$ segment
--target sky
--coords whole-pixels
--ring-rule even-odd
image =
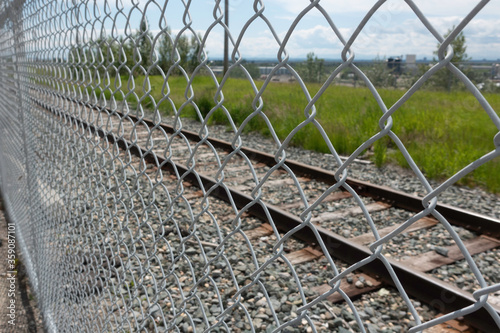
[[[239,55],[245,59],[277,59],[280,43],[287,39],[285,48],[291,59],[303,59],[310,52],[323,59],[340,59],[343,47],[342,43],[323,14],[316,8],[304,11],[311,1],[305,0],[262,0],[257,3],[257,10],[263,9],[263,14],[268,22],[259,16],[248,25],[255,13],[254,2],[250,0],[229,0],[229,29],[234,42],[241,38],[238,48]],[[370,19],[352,45],[351,49],[357,59],[369,60],[377,58],[381,59],[415,53],[418,59],[432,59],[438,43],[437,39],[431,34],[406,2],[402,0],[386,0]],[[124,15],[118,15],[118,26],[123,26],[128,21],[133,29],[139,26],[142,11],[146,11],[151,31],[155,34],[168,25],[174,34],[178,34],[189,21],[192,29],[206,38],[206,50],[210,59],[220,59],[223,55],[223,28],[219,25],[214,25],[215,18],[221,14],[214,10],[214,0],[170,0],[164,9],[164,1],[122,0],[124,13],[131,14],[126,20]],[[495,60],[500,58],[500,1],[492,0],[477,14],[464,30],[468,55],[475,60],[489,59]],[[480,1],[474,0],[413,0],[415,4],[438,32],[443,35],[452,27],[459,24]],[[377,1],[373,0],[323,0],[318,1],[345,41],[348,41],[363,18]],[[185,2],[189,3],[189,16],[185,15]],[[115,30],[116,35],[124,32],[122,28]],[[105,27],[111,31],[110,19]],[[188,31],[183,31],[189,37],[193,34]],[[109,0],[113,8],[115,0]],[[220,0],[222,9],[225,0]],[[231,45],[230,53],[235,49]],[[273,36],[274,31],[279,41]],[[267,23],[271,24],[271,30]]]

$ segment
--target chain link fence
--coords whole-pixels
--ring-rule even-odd
[[[368,331],[361,311],[340,287],[340,279],[376,259],[382,260],[390,272],[410,316],[412,333],[485,308],[500,327],[500,316],[486,299],[500,289],[500,284],[488,285],[454,228],[435,210],[440,194],[464,176],[500,155],[500,135],[495,135],[493,150],[471,163],[437,187],[432,187],[392,128],[393,116],[420,87],[440,69],[446,67],[476,99],[499,131],[500,118],[470,80],[450,61],[454,55],[450,43],[489,2],[481,0],[446,38],[439,34],[414,1],[404,2],[440,45],[437,63],[426,71],[397,102],[388,108],[367,76],[356,65],[353,47],[368,21],[386,1],[376,1],[349,37],[340,31],[320,0],[305,2],[299,14],[290,20],[286,33],[278,33],[266,9],[267,1],[254,1],[239,33],[226,26],[224,2],[213,1],[211,12],[198,13],[196,1],[74,1],[4,0],[0,5],[0,177],[6,210],[16,225],[17,243],[49,331],[122,332],[224,332],[228,331],[311,332],[332,330],[327,317],[317,315],[329,295],[340,293],[359,331]],[[439,318],[423,318],[385,257],[384,244],[429,213],[437,219],[460,248],[480,287],[474,294],[477,303]],[[300,268],[288,260],[285,252],[302,228],[316,229],[313,221],[325,198],[339,188],[351,193],[376,240],[368,246],[373,254],[351,266],[344,266],[331,257],[319,237],[317,242],[323,251],[322,263],[330,289],[312,298]],[[422,211],[410,217],[394,231],[381,238],[363,199],[345,181],[357,157],[382,138],[390,138],[426,190]],[[378,130],[346,159],[341,159],[317,117],[316,103],[346,68],[368,88],[379,107]],[[312,92],[292,64],[286,47],[301,20],[313,11],[328,23],[329,31],[343,46],[340,64],[324,78],[318,92]],[[250,182],[251,206],[265,205],[270,179],[280,167],[295,186],[293,195],[304,203],[297,215],[303,223],[284,235],[279,233],[270,214],[266,218],[271,227],[268,243],[253,240],[249,231],[259,224],[246,213],[250,207],[237,208],[228,188]],[[286,165],[288,145],[307,125],[319,132],[336,164],[334,185],[325,189],[316,200],[311,201],[306,188]],[[266,114],[266,91],[273,80],[284,72],[303,91],[303,117],[285,138],[279,138]],[[268,130],[277,164],[262,171],[241,149],[243,130],[257,118]],[[276,43],[277,53],[272,66],[262,78],[241,50],[252,27],[264,28]],[[223,93],[236,74],[247,85],[251,102],[245,118],[237,120],[227,103],[233,96]],[[216,116],[225,119],[234,151],[223,157],[210,142],[210,120]],[[225,76],[209,56],[208,43],[222,46],[225,34],[229,42],[229,62]],[[183,132],[189,114],[201,121],[195,126],[200,142],[191,144]],[[211,193],[228,192],[229,204],[211,197]],[[215,181],[208,187],[199,178],[208,174]],[[159,125],[161,121],[173,126],[172,133],[166,133]],[[211,89],[199,89],[200,79],[210,83]],[[291,288],[284,300],[280,291]],[[240,2],[231,4],[238,11]],[[244,170],[245,176],[233,169]]]

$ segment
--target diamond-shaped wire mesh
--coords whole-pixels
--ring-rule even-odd
[[[266,1],[248,2],[248,19],[237,33],[225,25],[223,1],[213,1],[212,12],[198,13],[195,1],[47,1],[11,0],[0,3],[0,166],[2,191],[9,214],[17,226],[18,243],[49,330],[98,332],[117,331],[197,332],[244,331],[332,331],[333,323],[327,297],[339,293],[358,330],[367,332],[362,309],[339,287],[341,279],[374,260],[382,260],[397,287],[413,332],[485,308],[500,326],[499,316],[486,297],[500,290],[500,284],[488,285],[455,229],[435,208],[442,193],[462,177],[500,155],[500,140],[497,134],[493,151],[474,161],[438,187],[432,187],[392,128],[397,111],[442,66],[462,81],[500,131],[500,118],[470,80],[450,61],[454,53],[449,44],[489,1],[481,1],[444,39],[412,0],[404,1],[440,46],[437,64],[427,70],[394,105],[387,107],[374,85],[355,63],[354,46],[365,26],[385,1],[375,2],[349,38],[339,30],[320,0],[305,2],[302,11],[291,20],[286,34],[278,34],[266,9]],[[467,265],[479,284],[474,305],[436,319],[425,317],[405,291],[386,256],[385,245],[411,225],[431,213],[464,254]],[[401,227],[381,237],[367,201],[345,182],[359,155],[383,138],[389,138],[399,149],[426,192],[421,213],[408,215]],[[328,219],[327,196],[341,189],[350,193],[352,204],[357,206],[366,232],[373,232],[375,241],[369,245],[372,255],[349,267],[331,256],[317,233],[317,243],[323,255],[319,262],[324,272],[308,272],[284,255],[299,246],[293,236],[305,228],[317,230],[316,222]],[[378,130],[346,159],[340,158],[317,117],[317,102],[343,70],[349,69],[366,85],[379,106]],[[289,42],[301,20],[314,10],[329,24],[329,33],[343,45],[340,65],[329,74],[317,92],[312,92],[290,62]],[[289,143],[308,126],[321,134],[334,164],[335,184],[330,187],[301,179],[287,165]],[[267,88],[283,70],[302,88],[303,116],[285,138],[279,138],[266,112]],[[274,39],[277,59],[261,82],[253,79],[241,49],[254,25],[267,31]],[[262,166],[243,150],[245,128],[257,120],[268,129],[271,145],[262,148],[275,156],[275,166]],[[227,102],[233,98],[224,91],[236,71],[246,82],[249,114],[238,120]],[[303,221],[299,226],[282,235],[264,204],[280,205],[291,200],[299,202],[289,210]],[[222,49],[224,32],[228,35],[230,58],[227,74],[221,80],[205,46],[214,40]],[[232,142],[233,151],[222,153],[209,139],[213,117],[226,123],[228,140]],[[266,241],[252,237],[251,230],[263,223],[248,213],[250,207],[261,205],[270,227]],[[249,205],[239,208],[232,197],[232,187],[252,197]],[[184,132],[188,122],[184,117],[194,115],[201,122],[189,126],[200,139],[195,144]],[[201,14],[211,20],[202,30],[196,20]],[[318,294],[311,293],[316,285],[328,283],[329,287]],[[211,196],[217,193],[227,193],[228,203]],[[201,79],[212,84],[209,90],[199,88]],[[161,128],[161,122],[174,126],[170,133]],[[279,191],[284,181],[293,190]],[[202,176],[213,179],[212,183],[203,182]],[[331,315],[317,309],[325,307]]]

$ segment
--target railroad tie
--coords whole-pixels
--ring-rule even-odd
[[[317,223],[331,221],[349,216],[362,214],[363,212],[360,206],[354,207],[339,211],[329,212],[323,213],[312,219],[312,222]],[[385,210],[391,207],[391,205],[383,202],[376,202],[369,204],[365,205],[366,210],[370,213],[376,212],[380,211]]]
[[[457,245],[453,245],[442,248],[445,249],[439,252],[447,254],[445,255],[441,254],[435,251],[429,251],[417,256],[410,257],[401,261],[403,263],[418,271],[427,272],[442,266],[453,263],[464,258],[462,253]],[[463,242],[467,249],[470,255],[478,254],[497,247],[500,246],[500,241],[496,239],[482,235],[480,236]]]

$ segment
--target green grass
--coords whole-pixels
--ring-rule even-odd
[[[470,93],[462,91],[452,93],[421,90],[410,98],[393,116],[394,123],[392,129],[402,141],[419,167],[429,178],[442,179],[449,177],[477,158],[494,149],[493,138],[497,131],[486,113]],[[341,154],[350,154],[379,130],[378,121],[383,113],[368,89],[342,86],[330,86],[316,103],[317,114],[316,118],[324,128],[335,148]],[[279,83],[271,82],[263,94],[263,112],[269,119],[278,136],[283,140],[298,125],[307,118],[303,113],[308,102],[298,83]],[[174,110],[182,117],[199,118],[192,103],[188,103],[185,96],[187,83],[183,77],[171,77],[168,82],[170,90],[168,96],[175,107],[166,99],[167,91],[160,76],[151,76],[151,97],[145,97],[141,78],[135,78],[137,96],[129,96],[128,100],[133,108],[140,102],[145,108],[154,108],[153,99],[158,103],[158,109],[165,114],[173,114]],[[225,106],[237,124],[241,124],[254,110],[252,105],[255,95],[248,81],[241,79],[229,79],[223,88]],[[194,102],[198,107],[202,117],[208,117],[210,123],[228,124],[227,116],[220,108],[214,110],[215,83],[208,77],[199,76],[193,82]],[[500,193],[500,158],[496,158],[461,180],[461,184],[483,187],[495,193]],[[390,161],[407,167],[407,163],[395,145],[387,136],[374,145],[372,150],[374,162],[379,166]],[[322,152],[328,152],[328,148],[316,127],[310,124],[300,130],[292,139],[292,144]],[[245,131],[257,131],[268,135],[271,131],[261,116],[256,116],[245,126]],[[380,89],[379,93],[388,108],[405,93],[400,90]],[[500,109],[500,94],[484,95],[495,111]],[[320,88],[320,84],[309,84],[308,89],[312,95]],[[108,99],[112,92],[106,90],[105,94]],[[126,86],[126,80],[122,78],[122,85]],[[127,89],[121,89],[127,94]]]

